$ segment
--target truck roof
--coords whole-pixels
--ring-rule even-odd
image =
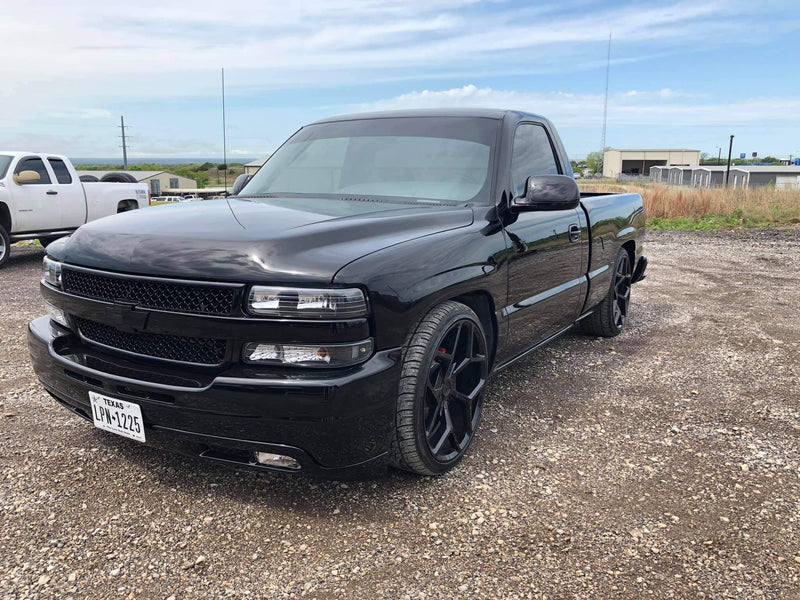
[[[316,121],[312,124],[354,120],[414,117],[466,117],[500,119],[511,117],[517,120],[528,118],[546,121],[546,118],[536,114],[519,111],[504,109],[470,108],[437,108],[435,109],[411,109],[358,113],[334,116]]]
[[[48,156],[56,158],[65,158],[65,156],[60,154],[43,152],[32,151],[8,150],[0,150],[0,155],[10,155],[16,157],[26,156],[31,155],[37,155]]]

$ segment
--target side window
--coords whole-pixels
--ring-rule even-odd
[[[179,187],[179,179],[177,178],[170,178],[170,188],[173,189],[178,189]]]
[[[40,177],[38,184],[51,184],[51,179],[42,159],[38,157],[29,157],[21,160],[16,167],[15,174],[18,174],[24,171],[30,170],[39,173]]]
[[[72,184],[72,178],[63,160],[54,158],[47,158],[59,184]]]
[[[516,197],[524,194],[525,182],[529,176],[559,174],[558,165],[548,136],[543,126],[532,124],[522,124],[517,127],[514,138],[511,169],[512,179]]]

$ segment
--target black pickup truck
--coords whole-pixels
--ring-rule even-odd
[[[643,278],[647,262],[641,251],[645,214],[638,194],[579,194],[566,153],[553,126],[541,116],[506,110],[441,110],[377,113],[331,118],[303,127],[282,145],[236,196],[230,199],[144,209],[92,222],[47,248],[41,290],[51,313],[29,324],[29,345],[34,368],[45,389],[59,403],[103,430],[229,464],[337,477],[368,474],[391,465],[427,476],[446,472],[464,456],[477,430],[488,376],[575,326],[593,336],[615,336],[624,329],[632,284]]]

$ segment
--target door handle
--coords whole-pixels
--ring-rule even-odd
[[[57,191],[53,190],[49,190],[45,193],[48,195],[57,195],[58,193]]]
[[[570,242],[580,242],[581,238],[581,231],[580,227],[576,224],[569,224],[568,230],[569,238]]]

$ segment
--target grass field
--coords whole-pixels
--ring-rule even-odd
[[[578,182],[582,191],[621,192],[638,192],[643,196],[649,227],[654,230],[668,229],[675,230],[709,230],[736,227],[770,227],[800,224],[800,190],[779,190],[769,187],[748,190],[715,188],[709,189],[685,188],[661,185],[645,185],[596,182]]]

